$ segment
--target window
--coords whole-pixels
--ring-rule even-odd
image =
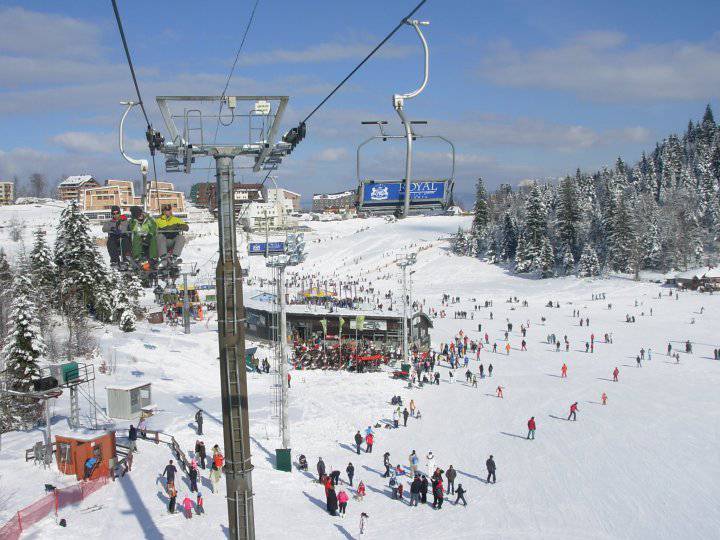
[[[57,453],[59,461],[59,465],[66,465],[72,464],[71,443],[60,443],[60,441],[57,445]]]

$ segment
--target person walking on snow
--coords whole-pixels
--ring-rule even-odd
[[[340,517],[344,518],[349,498],[348,494],[343,490],[341,489],[337,495],[337,500],[339,508]]]
[[[455,488],[454,483],[457,475],[456,471],[451,464],[445,474],[448,483],[447,490],[447,494],[455,494]]]
[[[417,470],[419,462],[419,459],[415,451],[416,450],[413,450],[409,457],[409,462],[411,471],[413,476],[417,476]]]
[[[430,450],[426,456],[426,464],[427,476],[432,477],[435,472],[436,468],[436,462],[435,457]]]
[[[605,392],[603,392],[601,397],[602,405],[606,405],[607,401],[607,396]]]
[[[409,415],[408,409],[406,408],[405,407],[402,413],[404,422],[404,427],[407,427],[407,422]]]
[[[564,362],[561,368],[561,378],[567,378],[567,366]]]
[[[510,353],[511,346],[510,346],[509,342],[505,345],[506,353],[508,356]]]
[[[193,500],[188,496],[186,496],[183,501],[183,505],[185,513],[185,517],[188,519],[192,518]]]
[[[413,399],[412,398],[409,405],[409,409],[410,415],[414,417],[415,411],[415,403]]]
[[[349,462],[346,468],[346,472],[348,476],[350,486],[353,486],[354,468],[353,463]]]
[[[503,397],[503,388],[502,386],[498,386],[496,390],[497,397],[502,399]]]
[[[374,434],[370,433],[366,435],[365,440],[366,444],[366,448],[365,452],[368,453],[372,453],[372,449],[374,440]]]
[[[488,369],[488,376],[492,378],[493,366],[492,364],[489,364]]]
[[[396,428],[398,428],[399,423],[398,425],[399,420],[398,418],[398,414],[396,410],[394,410],[392,414],[393,427]]]
[[[493,485],[496,481],[496,475],[495,477],[496,469],[496,465],[494,461],[493,455],[490,455],[486,463],[486,468],[488,472],[486,483],[491,483],[491,477]]]
[[[317,471],[318,475],[318,482],[322,483],[324,477],[326,473],[326,467],[324,462],[321,457],[320,457],[316,466]]]
[[[383,478],[388,478],[390,475],[391,464],[390,459],[390,454],[389,452],[385,452],[383,456],[383,464],[385,468],[385,473],[383,474]]]
[[[356,445],[356,449],[358,456],[360,453],[361,447],[363,440],[363,438],[359,430],[358,430],[354,437],[355,445]]]
[[[459,484],[457,489],[456,492],[457,496],[456,500],[454,504],[456,505],[458,504],[461,499],[465,507],[468,505],[464,497],[465,492],[467,491],[462,487],[462,484]]]
[[[172,486],[174,487],[175,474],[177,473],[177,468],[173,465],[173,460],[169,460],[168,465],[164,468],[163,474],[166,478],[166,483],[168,490]]]
[[[528,432],[527,439],[530,440],[534,440],[535,436],[536,424],[534,417],[534,416],[529,419],[527,424],[528,428]]]
[[[579,409],[578,410],[577,402],[574,402],[570,407],[570,413],[567,419],[568,420],[573,419],[571,420],[576,421],[576,413],[577,413]]]
[[[195,420],[197,425],[197,435],[201,436],[202,434],[203,436],[203,414],[201,409],[200,409],[196,412],[195,416]]]
[[[615,367],[614,371],[613,369],[613,380],[614,382],[618,382],[618,379],[619,371],[618,367]]]

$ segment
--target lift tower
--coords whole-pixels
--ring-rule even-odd
[[[196,157],[212,157],[215,162],[218,208],[219,256],[216,273],[218,328],[221,388],[229,526],[229,537],[233,540],[254,540],[255,536],[248,406],[247,377],[245,360],[244,309],[242,291],[242,274],[237,252],[236,221],[234,209],[234,168],[246,168],[255,172],[268,171],[268,176],[304,137],[304,124],[284,135],[282,141],[275,142],[280,121],[288,100],[288,96],[165,96],[157,97],[157,103],[170,136],[167,140],[157,132],[147,133],[151,148],[166,155],[166,172],[190,172]],[[209,127],[204,125],[207,121],[237,128],[235,137],[247,137],[245,142],[221,143],[203,136]]]

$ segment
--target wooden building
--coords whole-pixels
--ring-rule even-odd
[[[85,438],[81,436],[65,436],[57,435],[55,439],[57,464],[60,471],[67,475],[75,475],[78,480],[86,479],[86,465],[90,459],[95,459],[89,479],[94,479],[104,476],[109,476],[117,458],[115,432],[110,431],[95,437]]]

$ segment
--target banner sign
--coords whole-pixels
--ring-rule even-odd
[[[398,204],[404,201],[405,193],[405,182],[384,182],[362,183],[362,203],[366,205],[379,204]],[[425,181],[411,182],[410,193],[410,200],[417,203],[437,201],[445,200],[447,180],[439,181]]]
[[[249,255],[263,255],[267,252],[272,254],[283,253],[285,252],[285,243],[280,241],[281,242],[267,242],[249,243]]]
[[[359,330],[370,330],[387,331],[387,322],[382,320],[372,320],[364,319],[359,329],[357,325],[356,319],[352,319],[349,321],[350,325],[350,329],[355,330],[356,328]]]

